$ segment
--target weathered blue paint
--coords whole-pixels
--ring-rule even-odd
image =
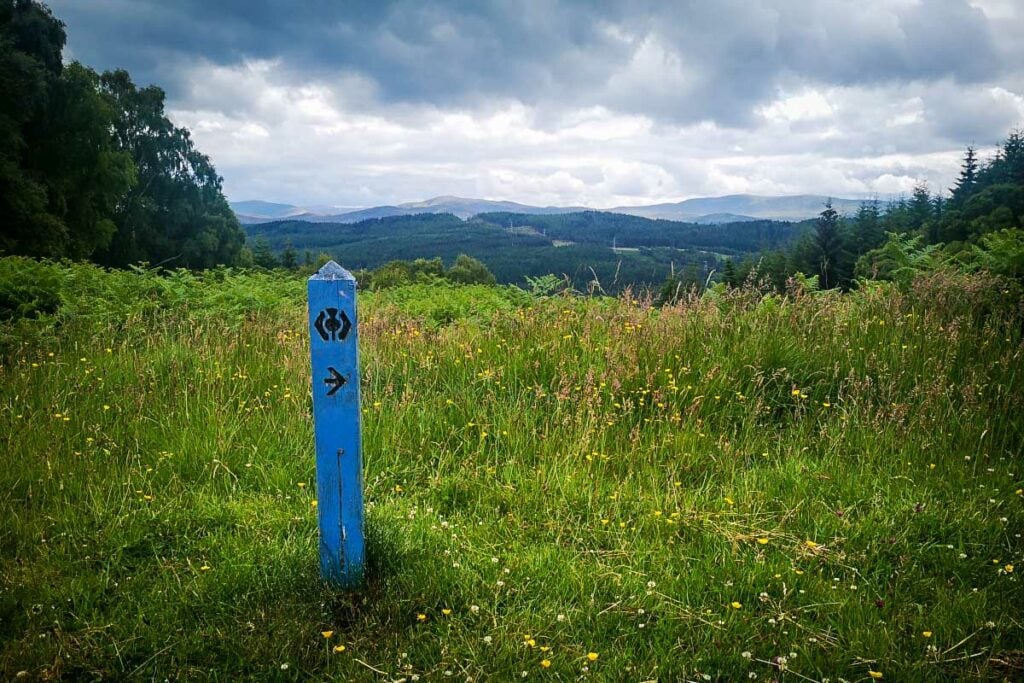
[[[364,562],[364,520],[362,486],[361,422],[356,291],[357,282],[350,273],[331,260],[308,280],[308,310],[311,340],[313,407],[315,440],[321,573],[327,581],[352,588],[362,581]]]

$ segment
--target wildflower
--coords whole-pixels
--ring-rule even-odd
[[[338,653],[344,652],[346,650],[346,646],[342,644],[338,644],[333,647],[333,652]]]
[[[801,390],[797,388],[791,391],[791,395],[794,396],[800,396],[801,392]]]
[[[1007,573],[1012,573],[1014,570],[1014,565],[1012,564],[1006,564],[1004,567],[1004,571]]]
[[[305,482],[298,482],[297,485],[299,489],[305,488],[306,484]]]
[[[206,571],[210,570],[210,566],[204,564],[200,567],[200,571]]]
[[[733,500],[729,497],[725,497],[724,499],[727,504],[731,506],[735,504]]]
[[[769,539],[765,537],[762,537],[757,539],[757,543],[763,545],[764,545],[768,544],[769,540]]]
[[[452,612],[452,610],[448,608],[443,608],[441,611],[444,616],[449,616]]]
[[[418,615],[417,613],[417,620],[420,622],[425,622],[427,619],[427,615],[423,613],[419,613]]]
[[[596,661],[599,657],[599,653],[595,652],[588,652],[587,657],[587,659],[591,662],[592,662]]]
[[[733,601],[732,603],[731,601],[731,606],[733,609],[737,609],[737,610],[742,608],[742,604],[741,603],[737,601]]]
[[[881,679],[884,677],[882,672],[875,671],[873,670],[869,670],[868,672],[869,676],[873,679]]]
[[[932,636],[932,632],[930,631],[923,631],[921,635],[925,638],[931,638]]]
[[[321,632],[321,634],[325,639],[329,639],[333,636],[334,632],[333,630],[326,630]]]
[[[749,651],[745,651],[741,653],[741,656],[745,659],[749,660],[752,659],[752,653]]]
[[[819,546],[818,545],[817,543],[811,540],[807,540],[806,539],[805,544],[809,549],[815,549]]]
[[[540,665],[545,669],[550,667],[551,666],[551,662],[549,659],[545,659],[541,661]]]
[[[483,637],[483,642],[488,645],[490,645],[491,644],[493,639],[492,636],[488,635]]]

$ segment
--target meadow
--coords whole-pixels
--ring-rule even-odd
[[[879,282],[850,293],[714,291],[662,307],[630,291],[615,298],[533,294],[507,287],[419,285],[362,293],[360,300],[365,481],[369,567],[362,591],[336,591],[319,580],[305,283],[300,277],[224,270],[163,274],[3,259],[0,268],[5,318],[0,328],[0,680],[112,680],[631,681],[723,680],[854,681],[1020,680],[1024,675],[1024,462],[1024,345],[1019,297],[979,277],[937,272],[903,289]]]

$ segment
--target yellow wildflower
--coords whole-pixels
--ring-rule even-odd
[[[321,632],[322,636],[327,639],[331,638],[335,631],[331,630],[326,630]]]
[[[588,652],[587,657],[588,660],[592,662],[596,661],[599,657],[599,654],[596,652]]]
[[[551,661],[547,659],[543,659],[540,664],[544,668],[549,668],[551,665]]]

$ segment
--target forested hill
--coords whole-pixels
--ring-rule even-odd
[[[720,267],[720,259],[786,246],[806,229],[805,224],[753,221],[714,225],[695,224],[592,211],[552,215],[501,213],[482,214],[466,220],[450,214],[422,214],[377,218],[354,223],[315,223],[287,220],[245,226],[250,237],[256,262],[268,264],[281,252],[287,263],[323,253],[342,258],[351,268],[374,268],[390,261],[436,258],[451,262],[460,253],[482,260],[501,282],[524,284],[526,278],[553,274],[570,277],[580,288],[596,278],[604,287],[615,290],[627,285],[654,285],[687,268],[703,278]]]
[[[632,215],[595,211],[586,211],[558,215],[528,215],[508,213],[490,213],[477,216],[478,220],[502,226],[532,228],[554,240],[628,247],[656,247],[699,248],[725,253],[747,253],[784,246],[803,231],[800,223],[745,219],[741,221],[713,224],[683,222],[659,219],[649,219]]]

